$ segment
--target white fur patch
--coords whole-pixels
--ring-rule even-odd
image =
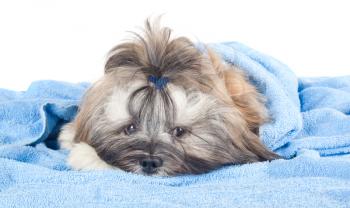
[[[59,143],[61,148],[70,149],[72,149],[74,142],[75,131],[74,127],[72,123],[68,123],[62,128],[58,138]]]
[[[73,124],[69,123],[63,127],[58,138],[59,143],[61,148],[69,149],[70,151],[69,155],[67,159],[68,164],[75,170],[97,170],[114,169],[114,167],[108,164],[101,159],[97,154],[94,148],[84,142],[76,143],[74,141],[75,132]]]
[[[67,160],[69,165],[75,170],[100,170],[113,169],[116,168],[112,166],[103,161],[97,154],[94,148],[87,144],[88,143],[81,142],[73,145],[73,146]]]
[[[129,119],[131,117],[130,116],[127,110],[127,106],[130,93],[128,91],[121,89],[115,89],[112,96],[110,98],[106,107],[105,112],[110,121],[115,122],[122,122]]]
[[[215,99],[206,94],[196,91],[198,92],[193,92],[189,94],[186,94],[186,92],[183,88],[172,85],[171,85],[170,89],[170,93],[172,98],[175,103],[177,111],[177,123],[184,125],[189,124],[190,124],[198,119],[195,118],[198,118],[201,114],[206,113],[206,109],[211,108],[211,106],[215,106]]]
[[[106,105],[105,113],[110,121],[118,123],[120,122],[124,122],[130,119],[130,116],[127,109],[128,105],[129,98],[132,92],[142,85],[142,82],[136,82],[131,85],[131,86],[122,88],[118,87],[113,90],[113,93],[108,102]]]

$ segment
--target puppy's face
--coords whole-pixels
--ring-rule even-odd
[[[197,174],[207,172],[227,164],[239,164],[273,159],[278,156],[269,151],[261,144],[257,135],[257,129],[264,121],[266,117],[265,109],[258,94],[238,70],[226,65],[211,51],[201,52],[186,38],[170,39],[170,29],[165,28],[153,27],[147,22],[144,37],[138,36],[136,40],[119,45],[112,50],[106,64],[105,75],[101,80],[94,84],[86,94],[75,122],[75,142],[84,142],[93,147],[100,158],[110,165],[131,172],[150,175],[160,175]]]

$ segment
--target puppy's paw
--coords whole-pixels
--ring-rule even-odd
[[[68,123],[62,128],[60,133],[58,137],[58,143],[59,141],[60,148],[68,149],[72,149],[74,142],[75,133],[75,129],[73,125],[73,123]]]
[[[94,148],[93,148],[89,145],[87,143],[81,142],[80,143],[76,143],[72,145],[71,151],[68,157],[67,161],[70,166],[75,170],[99,170],[114,169],[114,167],[108,164],[101,159],[97,154]]]

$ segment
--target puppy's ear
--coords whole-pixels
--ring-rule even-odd
[[[242,135],[243,139],[239,141],[234,141],[236,147],[241,150],[241,155],[245,155],[245,161],[242,163],[250,162],[263,161],[277,159],[281,157],[268,149],[264,146],[259,138],[259,127],[268,120],[268,115],[267,110],[264,104],[264,99],[261,94],[259,94],[255,87],[251,84],[249,82],[243,71],[234,66],[225,63],[215,52],[208,50],[209,57],[215,71],[223,81],[227,92],[235,105],[241,113],[243,118],[248,125],[248,129],[242,131]]]
[[[267,121],[268,117],[267,111],[264,105],[264,98],[260,95],[252,84],[250,84],[245,75],[241,70],[234,66],[224,63],[222,59],[214,52],[212,50],[208,50],[208,54],[214,68],[216,72],[219,76],[224,82],[226,87],[227,92],[231,98],[233,102],[237,107],[242,114],[244,118],[248,124],[249,129],[256,134],[258,134],[258,130],[260,125]]]

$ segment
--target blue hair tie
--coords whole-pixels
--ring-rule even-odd
[[[158,77],[153,75],[149,75],[148,80],[154,84],[156,88],[156,89],[161,90],[166,86],[169,81],[170,80],[166,77],[161,77],[163,76]]]

